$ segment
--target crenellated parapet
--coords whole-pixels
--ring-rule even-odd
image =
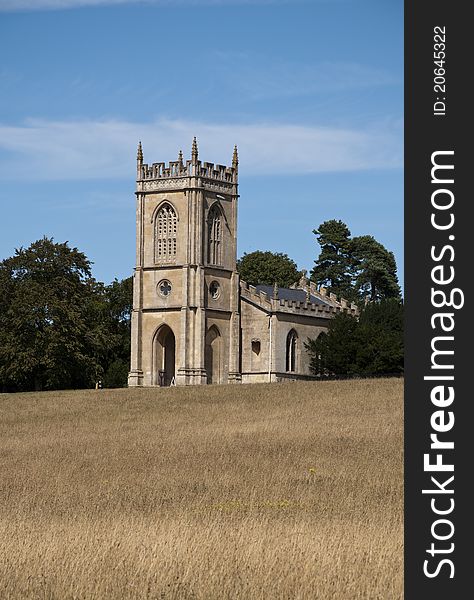
[[[255,286],[247,284],[246,282],[241,280],[240,285],[241,297],[249,300],[258,305],[267,311],[272,311],[272,301],[270,297],[264,292],[258,292]]]
[[[196,176],[219,181],[231,183],[235,182],[234,174],[235,174],[234,168],[208,162],[204,162],[198,161],[197,165],[193,165],[192,160],[187,160],[185,164],[178,161],[169,161],[169,163],[160,162],[151,164],[143,163],[139,167],[137,174],[137,180],[148,180],[188,176]]]
[[[306,289],[312,295],[324,301],[328,301],[333,305],[342,309],[346,309],[345,312],[349,312],[352,314],[359,315],[359,310],[358,306],[354,303],[344,298],[338,298],[336,294],[329,292],[323,285],[318,288],[315,283],[311,281],[307,281],[303,289]]]
[[[300,287],[291,287],[296,292],[303,292],[299,295],[305,300],[285,298],[280,297],[282,292],[277,293],[277,289],[270,295],[264,291],[258,289],[254,286],[248,284],[244,281],[240,281],[241,297],[248,300],[268,312],[275,312],[315,316],[328,319],[339,313],[343,312],[357,317],[359,313],[358,307],[344,299],[338,300],[334,294],[330,293],[324,288],[317,289],[314,284],[308,285],[308,289]]]
[[[139,180],[147,180],[187,176],[192,173],[188,167],[191,161],[187,161],[186,165],[184,165],[178,161],[171,161],[167,164],[164,162],[160,162],[149,165],[145,163],[141,164],[137,174]]]
[[[198,152],[196,139],[194,137],[190,160],[183,161],[183,156],[181,150],[177,161],[159,162],[150,164],[143,162],[143,150],[140,142],[137,154],[137,185],[138,191],[146,191],[163,188],[173,188],[180,189],[190,186],[190,178],[199,178],[204,186],[225,193],[232,193],[233,188],[238,182],[238,164],[237,147],[233,149],[232,166],[203,162],[198,159]]]

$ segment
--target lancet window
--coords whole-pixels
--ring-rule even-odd
[[[209,212],[208,217],[208,264],[219,265],[222,263],[222,215],[220,209],[215,204]]]
[[[297,339],[298,339],[296,331],[293,328],[288,334],[287,338],[286,349],[286,372],[296,372],[296,361]]]
[[[158,262],[166,262],[171,261],[176,257],[177,247],[177,216],[173,207],[166,202],[159,210],[155,219],[155,260]]]

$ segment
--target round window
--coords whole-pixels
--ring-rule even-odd
[[[163,280],[159,282],[158,287],[159,294],[164,297],[168,297],[171,293],[172,289],[171,283],[167,280]]]
[[[218,282],[217,281],[213,281],[210,285],[209,287],[209,291],[211,298],[215,300],[219,298],[220,294],[220,286]]]

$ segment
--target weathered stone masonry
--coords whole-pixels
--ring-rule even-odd
[[[357,308],[316,287],[304,278],[290,289],[253,286],[240,282],[236,267],[238,180],[238,155],[235,147],[231,167],[199,161],[196,139],[193,140],[191,160],[183,161],[182,153],[167,166],[163,163],[145,164],[140,143],[137,154],[136,228],[136,267],[134,273],[130,386],[155,386],[247,382],[276,381],[286,378],[294,379],[310,376],[309,359],[304,349],[304,342],[326,330],[330,318],[339,311],[357,312]]]

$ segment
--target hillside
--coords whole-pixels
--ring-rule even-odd
[[[150,389],[83,391],[0,395],[0,445],[1,465],[0,518],[0,598],[95,599],[104,598],[205,599],[402,599],[403,536],[402,379]]]

